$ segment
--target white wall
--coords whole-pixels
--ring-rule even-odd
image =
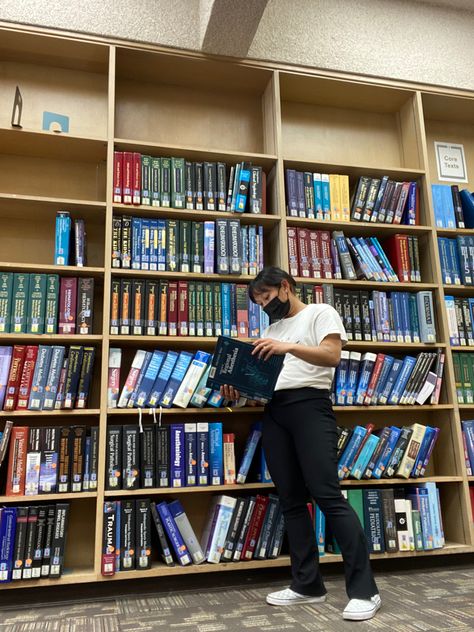
[[[270,0],[248,51],[248,57],[316,67],[474,90],[474,0]],[[201,49],[203,16],[199,13],[206,10],[206,3],[199,0],[85,0],[76,4],[62,0],[1,0],[0,5],[0,20],[31,24],[197,50]],[[206,52],[222,54],[240,54],[235,49],[229,50],[229,44],[217,36],[206,41]],[[248,30],[244,23],[235,23],[236,32],[242,31],[242,42]]]

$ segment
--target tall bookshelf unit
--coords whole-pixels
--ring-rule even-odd
[[[75,423],[100,426],[98,492],[35,497],[0,497],[2,504],[34,503],[35,499],[57,501],[68,498],[71,508],[64,573],[61,578],[3,584],[1,589],[128,579],[289,565],[288,554],[273,560],[169,568],[154,560],[152,570],[120,572],[110,579],[101,576],[102,507],[104,499],[125,497],[180,498],[197,534],[201,534],[211,496],[217,492],[247,494],[273,486],[256,484],[215,487],[105,492],[105,439],[107,424],[137,423],[137,410],[107,409],[108,348],[115,345],[124,349],[123,374],[136,348],[213,348],[215,338],[109,336],[110,291],[113,275],[126,276],[127,271],[111,269],[112,218],[120,214],[204,220],[230,216],[224,213],[127,206],[112,203],[113,150],[141,152],[157,156],[179,155],[191,160],[222,160],[231,163],[247,159],[263,167],[267,175],[267,215],[239,215],[241,222],[261,224],[264,229],[266,262],[288,267],[287,226],[341,229],[348,235],[384,237],[399,231],[419,236],[423,283],[382,284],[339,280],[325,282],[348,288],[434,290],[438,338],[436,345],[350,342],[349,349],[409,352],[441,346],[446,352],[445,374],[440,405],[377,407],[363,410],[363,420],[379,426],[417,422],[440,426],[441,432],[425,479],[439,484],[446,543],[443,549],[420,553],[378,554],[374,558],[434,556],[474,552],[474,532],[469,495],[469,483],[464,462],[460,421],[474,413],[474,407],[457,405],[444,299],[445,288],[442,283],[436,236],[463,232],[436,229],[430,191],[436,173],[433,140],[460,142],[465,146],[471,188],[474,181],[474,94],[465,92],[259,62],[231,60],[151,46],[0,24],[0,270],[55,272],[65,275],[94,276],[96,284],[94,333],[90,336],[56,336],[0,335],[0,344],[55,342],[94,344],[98,352],[90,409],[73,411],[0,413],[0,429],[7,418],[26,425],[60,425]],[[345,222],[332,223],[286,217],[284,171],[288,168],[350,175],[351,192],[359,175],[382,175],[418,181],[421,194],[421,217],[419,226],[399,226]],[[89,262],[88,268],[53,266],[55,214],[60,209],[86,220]],[[241,454],[250,423],[261,414],[262,409],[172,409],[164,411],[163,421],[222,420],[225,432],[236,433],[236,455]],[[71,118],[69,134],[40,131],[43,110],[64,112]],[[24,101],[21,131],[9,126],[15,86],[19,84]],[[335,408],[338,422],[356,426],[362,412],[360,407]],[[411,485],[411,480],[385,479],[378,481],[344,481],[342,485]],[[200,275],[134,271],[139,277],[204,278]],[[321,563],[341,562],[339,555],[325,554]],[[459,287],[456,292],[468,296],[474,289]]]

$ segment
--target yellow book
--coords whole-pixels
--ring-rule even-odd
[[[350,205],[349,182],[349,176],[345,175],[339,175],[340,193],[341,215],[342,221],[350,221]]]
[[[341,221],[341,206],[340,193],[339,176],[334,174],[330,174],[329,177],[330,199],[331,221]]]

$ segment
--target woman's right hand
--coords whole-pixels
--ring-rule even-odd
[[[230,401],[238,401],[240,398],[240,392],[231,385],[223,385],[220,389],[221,395],[226,399]],[[259,401],[247,399],[247,405],[252,406],[256,406],[260,405]]]

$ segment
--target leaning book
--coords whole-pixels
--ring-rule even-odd
[[[267,360],[262,360],[252,353],[255,348],[253,345],[234,338],[219,335],[207,382],[207,387],[217,390],[224,384],[231,385],[239,391],[241,396],[266,402],[271,399],[280,372],[283,367],[284,355],[273,355]]]

